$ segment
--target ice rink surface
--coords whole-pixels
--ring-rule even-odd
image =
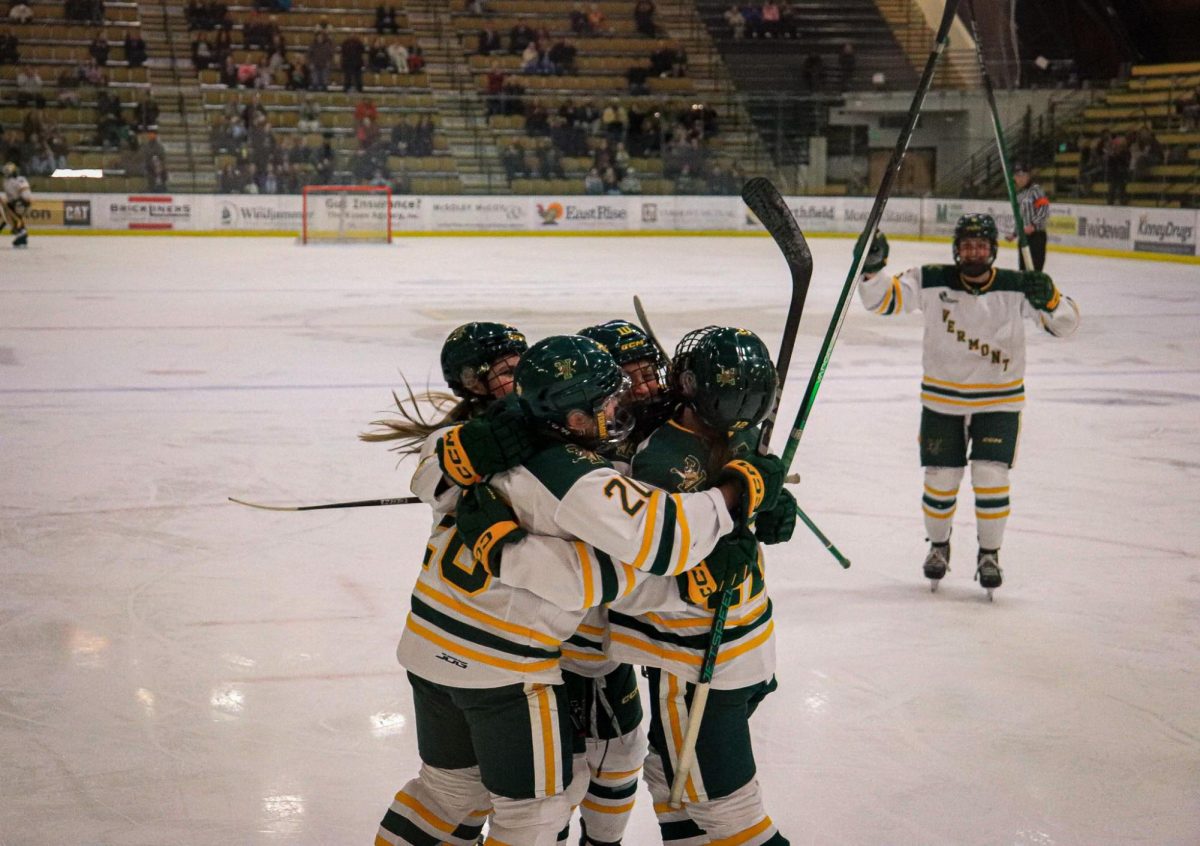
[[[177,238],[35,238],[28,252],[0,251],[0,844],[93,846],[369,844],[393,794],[418,768],[408,685],[393,656],[429,527],[423,506],[289,513],[258,512],[226,502],[229,495],[283,505],[407,495],[410,466],[355,436],[387,409],[403,372],[416,386],[439,385],[438,348],[453,326],[474,319],[508,320],[534,339],[616,317],[634,318],[630,297],[639,293],[664,341],[705,323],[745,325],[776,347],[788,299],[786,268],[768,238],[414,238],[386,247],[300,247],[288,240]],[[754,718],[758,763],[770,813],[792,844],[1132,844],[1196,846],[1200,828],[1200,266],[1050,254],[1047,270],[1083,310],[1081,331],[1065,342],[1030,330],[1028,395],[1002,562],[1007,580],[990,605],[973,581],[974,521],[968,484],[962,488],[951,572],[935,595],[919,572],[924,549],[917,450],[920,315],[883,319],[853,305],[797,457],[799,503],[854,563],[844,572],[801,525],[792,544],[767,551],[779,644],[779,687]],[[816,272],[780,417],[792,420],[849,264],[850,240],[814,240]],[[891,268],[949,260],[949,245],[895,242]],[[644,792],[625,846],[660,843]]]

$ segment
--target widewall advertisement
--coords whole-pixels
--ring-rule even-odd
[[[395,195],[392,202],[393,233],[452,232],[566,234],[761,232],[763,227],[737,196],[423,196]],[[240,195],[101,194],[83,195],[48,194],[38,196],[28,218],[34,231],[79,231],[290,235],[301,230],[303,208],[300,196]],[[1051,245],[1168,258],[1197,258],[1199,214],[1195,210],[1052,203],[1047,230]],[[888,234],[948,239],[962,214],[987,213],[995,217],[1001,238],[1012,237],[1015,229],[1010,205],[1006,201],[947,198],[893,198],[885,207],[880,227]],[[863,197],[786,197],[786,201],[803,232],[857,235],[868,218],[874,200]]]

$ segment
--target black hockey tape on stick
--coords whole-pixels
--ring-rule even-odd
[[[232,497],[228,497],[229,501],[251,508],[274,511],[290,511],[294,512],[329,509],[365,507],[414,504],[422,501],[417,497],[411,496],[409,497],[376,499],[303,506],[274,506],[255,503]]]

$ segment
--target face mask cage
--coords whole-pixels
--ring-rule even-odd
[[[622,371],[620,382],[615,390],[595,404],[592,412],[596,425],[595,445],[600,446],[609,446],[619,444],[632,434],[636,421],[635,415],[630,407],[630,390],[632,383],[628,375]],[[605,408],[613,408],[612,413],[607,412]]]

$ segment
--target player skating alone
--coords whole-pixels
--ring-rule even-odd
[[[16,164],[8,161],[2,168],[3,184],[3,192],[0,196],[0,232],[10,225],[14,236],[12,244],[14,248],[22,248],[27,246],[28,240],[24,217],[32,204],[32,194],[28,181],[20,174]]]
[[[997,255],[997,228],[992,216],[971,213],[957,220],[953,244],[954,264],[916,267],[894,277],[883,272],[889,249],[885,235],[877,235],[866,260],[859,290],[864,305],[876,314],[891,315],[918,310],[924,313],[923,374],[921,389],[920,459],[925,469],[923,507],[926,532],[931,545],[923,570],[934,591],[949,568],[952,520],[966,463],[970,461],[978,530],[977,579],[989,595],[1003,583],[998,556],[1010,510],[1009,475],[1017,451],[1026,361],[1024,320],[1029,319],[1055,338],[1070,336],[1079,324],[1079,311],[1074,301],[1060,293],[1049,276],[1039,271],[1000,270],[992,267]]]

